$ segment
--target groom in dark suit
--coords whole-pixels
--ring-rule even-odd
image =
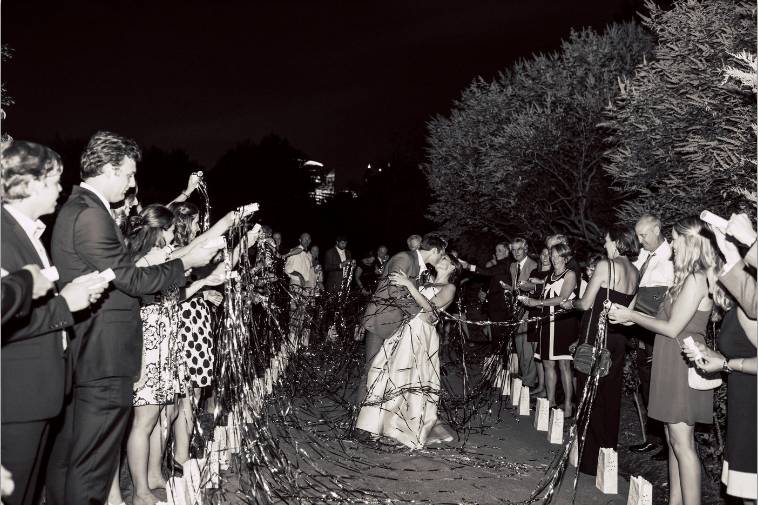
[[[138,268],[124,247],[122,235],[112,216],[109,203],[123,200],[127,190],[135,185],[136,163],[142,154],[134,141],[112,133],[100,131],[91,138],[81,157],[81,185],[73,188],[71,196],[61,209],[54,227],[52,246],[53,257],[63,282],[88,271],[111,269],[115,275],[110,289],[105,292],[102,302],[85,317],[77,319],[71,352],[74,374],[72,399],[67,407],[63,426],[58,434],[48,468],[47,503],[51,505],[105,503],[120,454],[120,448],[130,417],[134,381],[140,372],[142,349],[142,327],[139,310],[139,296],[184,286],[186,269],[206,264],[216,251],[196,246],[184,257],[156,266]]]
[[[426,270],[426,264],[436,265],[444,255],[447,244],[446,240],[436,233],[429,233],[423,237],[420,248],[415,251],[406,251],[395,254],[386,264],[375,291],[365,310],[361,323],[365,331],[365,364],[357,395],[359,405],[365,400],[367,386],[366,381],[371,362],[382,346],[384,341],[419,312],[420,308],[405,287],[393,286],[389,280],[389,274],[403,271],[417,286],[422,272]]]

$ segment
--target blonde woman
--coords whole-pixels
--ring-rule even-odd
[[[711,424],[713,416],[713,395],[711,390],[703,391],[690,388],[688,384],[688,362],[682,354],[682,340],[690,335],[697,343],[704,344],[707,325],[714,308],[714,301],[723,306],[727,305],[726,297],[717,284],[717,278],[722,266],[711,230],[698,217],[688,217],[677,222],[673,227],[674,281],[658,314],[654,317],[614,304],[609,315],[610,322],[617,324],[636,324],[656,333],[651,376],[651,389],[647,415],[664,423],[669,453],[669,505],[696,505],[701,503],[701,467],[695,447],[694,432],[696,423]]]

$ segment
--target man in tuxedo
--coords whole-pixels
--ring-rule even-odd
[[[325,254],[324,269],[326,275],[325,284],[325,288],[328,294],[335,296],[339,294],[343,282],[343,278],[347,268],[352,262],[352,257],[350,251],[346,250],[347,244],[347,239],[343,236],[338,236],[336,240],[335,247],[328,249]]]
[[[358,406],[365,400],[367,386],[366,382],[368,371],[375,355],[379,352],[385,340],[419,312],[420,308],[406,288],[391,285],[389,275],[395,272],[403,272],[418,285],[422,272],[427,271],[426,264],[436,265],[445,254],[447,243],[444,238],[435,233],[429,233],[423,237],[420,247],[417,251],[406,251],[395,254],[387,263],[375,291],[364,312],[361,324],[365,331],[365,365],[357,394]]]
[[[97,299],[107,283],[97,275],[88,275],[65,286],[58,295],[51,282],[42,278],[40,268],[51,268],[51,263],[40,238],[46,227],[38,218],[54,211],[61,188],[59,182],[63,166],[58,155],[47,147],[25,141],[14,141],[3,150],[1,158],[3,198],[0,247],[3,274],[17,271],[26,273],[32,282],[32,291],[16,304],[16,315],[2,322],[2,429],[0,434],[2,445],[0,457],[4,466],[13,474],[14,492],[4,502],[12,505],[38,503],[41,486],[40,478],[52,421],[62,411],[66,380],[64,355],[69,342],[64,329],[74,324],[72,311],[81,310]],[[12,281],[12,275],[3,277],[3,310],[13,310],[6,306],[6,289]]]
[[[127,190],[135,185],[136,162],[142,157],[139,148],[134,141],[113,133],[100,131],[91,138],[81,157],[81,184],[73,188],[71,196],[61,209],[54,227],[52,246],[53,257],[63,282],[91,270],[112,270],[115,276],[101,303],[85,316],[77,319],[72,347],[72,362],[74,370],[73,392],[48,465],[47,500],[48,505],[101,504],[105,502],[120,454],[120,446],[129,422],[134,380],[141,371],[142,331],[138,296],[183,286],[185,282],[184,270],[206,264],[216,251],[197,246],[183,257],[160,265],[138,268],[124,247],[122,235],[111,214],[110,203],[122,201]]]

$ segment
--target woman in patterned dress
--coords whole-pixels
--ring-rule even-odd
[[[179,303],[177,314],[177,324],[180,336],[181,359],[187,371],[188,381],[179,398],[178,416],[173,426],[175,443],[174,450],[174,459],[176,464],[181,465],[189,459],[189,451],[194,424],[194,415],[193,404],[197,405],[200,399],[202,389],[211,385],[214,360],[214,349],[211,320],[211,308],[220,304],[224,296],[217,290],[203,290]],[[220,237],[238,220],[254,213],[257,209],[257,203],[245,206],[238,210],[230,212],[216,223],[206,232],[198,236],[200,229],[200,213],[198,207],[190,202],[179,202],[171,205],[174,215],[175,230],[173,244],[178,247],[184,247],[191,243]]]
[[[193,283],[181,292],[175,290],[151,297],[145,297],[140,311],[143,324],[143,345],[142,368],[140,377],[134,385],[134,415],[127,443],[127,458],[134,485],[134,505],[152,505],[158,502],[150,490],[166,486],[161,473],[161,457],[165,443],[158,420],[161,415],[171,417],[175,399],[185,381],[180,376],[182,358],[175,331],[177,318],[176,307],[180,296],[190,296],[208,283],[216,281],[218,277],[213,276]],[[127,249],[131,252],[138,266],[148,266],[164,262],[173,252],[165,249],[174,239],[173,213],[167,207],[155,204],[147,206],[139,215],[130,219],[130,228],[126,240]]]
[[[572,397],[573,393],[573,374],[571,368],[572,357],[568,347],[576,340],[578,330],[576,317],[563,315],[554,318],[553,316],[563,301],[575,298],[578,279],[575,271],[569,267],[573,254],[571,248],[566,243],[559,243],[549,248],[550,258],[553,268],[545,280],[540,299],[522,297],[518,298],[526,307],[542,307],[542,316],[549,316],[548,321],[541,325],[537,351],[533,356],[542,362],[544,369],[546,391],[550,407],[556,406],[557,364],[560,371],[562,388],[564,392],[564,417],[571,417],[573,413]]]

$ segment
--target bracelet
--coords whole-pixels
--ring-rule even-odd
[[[739,361],[739,372],[742,373],[744,372],[744,358],[740,358]]]
[[[730,373],[734,370],[729,366],[728,361],[726,358],[723,360],[722,367],[722,371],[726,373]]]
[[[184,191],[182,191],[181,194],[188,198],[189,198],[190,194],[189,194]]]

